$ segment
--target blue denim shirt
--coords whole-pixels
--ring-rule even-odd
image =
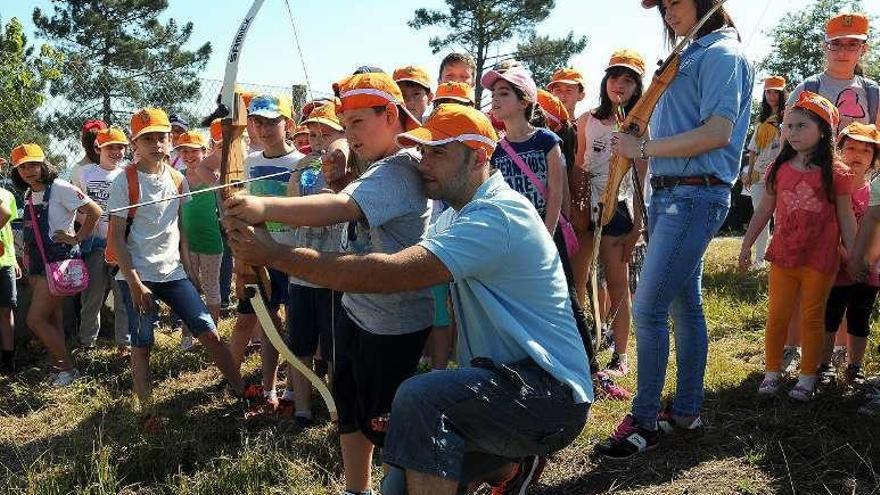
[[[651,158],[651,171],[653,175],[672,176],[714,175],[728,184],[733,184],[738,176],[742,152],[748,128],[751,106],[751,98],[754,79],[754,68],[747,59],[734,29],[723,28],[712,32],[694,41],[682,52],[679,73],[659,101],[651,121],[651,136],[656,139],[674,136],[698,128],[714,116],[725,118],[733,123],[733,130],[729,145],[701,155],[689,158]]]

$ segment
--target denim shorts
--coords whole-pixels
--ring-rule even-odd
[[[0,307],[14,309],[17,305],[17,288],[16,283],[15,270],[13,266],[2,266],[0,269]]]
[[[400,385],[394,400],[384,452],[384,461],[393,466],[466,483],[480,479],[509,462],[533,455],[548,455],[569,445],[581,432],[587,420],[590,403],[574,403],[571,387],[558,380],[529,359],[507,365],[497,365],[484,357],[472,360],[472,366],[417,375]]]
[[[160,300],[169,306],[172,311],[180,317],[192,335],[197,336],[207,331],[216,331],[216,326],[205,305],[191,281],[188,278],[165,282],[143,282],[152,292],[155,300]],[[133,302],[130,289],[127,281],[119,280],[119,291],[126,309],[132,347],[145,348],[154,345],[154,331],[159,322],[158,308],[155,303],[151,312],[139,314]]]

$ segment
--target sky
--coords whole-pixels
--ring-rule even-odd
[[[433,55],[428,45],[429,38],[443,33],[438,27],[415,31],[406,25],[416,8],[445,8],[443,0],[288,0],[293,18],[293,26],[284,0],[265,0],[244,44],[238,80],[247,83],[285,86],[305,82],[318,95],[331,91],[331,85],[361,65],[376,65],[390,72],[396,67],[412,64],[424,67],[435,78],[441,57],[453,48]],[[611,53],[618,48],[635,49],[645,57],[649,66],[668,55],[656,9],[644,10],[638,0],[556,0],[556,7],[550,17],[538,26],[539,34],[559,37],[571,31],[588,37],[587,48],[569,63],[583,72],[587,81],[587,97],[583,105],[590,106],[596,101],[597,87]],[[179,22],[193,22],[194,28],[189,47],[193,49],[209,41],[214,49],[211,59],[201,77],[222,80],[228,50],[234,33],[250,5],[250,0],[169,0],[169,7],[163,18],[173,17]],[[749,58],[754,61],[762,59],[771,47],[765,32],[788,12],[804,4],[804,0],[728,0],[727,6],[741,33]],[[5,22],[13,16],[20,18],[32,40],[35,32],[31,17],[34,7],[51,10],[50,0],[0,0],[0,17]],[[865,4],[869,13],[880,16],[880,0],[866,0]],[[493,53],[505,54],[513,50],[515,42],[497,46]]]

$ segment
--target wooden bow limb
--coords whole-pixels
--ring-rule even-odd
[[[601,346],[602,326],[602,315],[599,298],[599,293],[598,273],[600,248],[603,226],[601,221],[603,209],[603,204],[599,203],[596,208],[594,227],[592,250],[590,260],[590,290],[592,313],[594,322],[595,340],[596,343],[595,348],[597,352]]]

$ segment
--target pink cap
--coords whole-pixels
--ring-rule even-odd
[[[517,66],[513,66],[503,72],[499,72],[495,70],[490,70],[483,75],[481,79],[481,83],[483,87],[491,90],[495,83],[500,79],[504,80],[523,91],[529,100],[536,103],[537,101],[537,88],[535,82],[529,74],[523,67]]]

